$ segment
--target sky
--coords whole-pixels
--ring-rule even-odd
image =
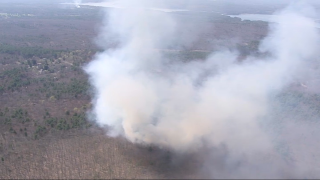
[[[148,1],[161,1],[171,4],[179,4],[190,3],[217,2],[229,3],[236,4],[243,4],[258,5],[263,4],[267,5],[274,4],[285,4],[296,1],[298,0],[145,0]],[[64,2],[72,2],[72,0],[1,0],[0,3],[34,3],[53,2],[59,2],[57,3]],[[320,4],[320,2],[317,0],[304,0],[305,2],[309,2],[317,4]],[[104,0],[82,0],[82,2],[101,2]],[[111,0],[107,0],[105,1],[109,1]]]

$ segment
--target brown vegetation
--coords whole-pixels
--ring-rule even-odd
[[[97,50],[92,41],[96,33],[96,28],[101,17],[96,9],[87,7],[78,9],[62,9],[58,7],[43,5],[36,7],[29,5],[11,5],[1,4],[0,11],[6,14],[0,16],[0,123],[0,178],[47,178],[151,178],[174,177],[193,177],[194,171],[191,165],[195,163],[191,161],[183,162],[184,166],[176,166],[172,164],[169,152],[152,147],[147,147],[134,145],[120,138],[109,138],[94,124],[86,119],[86,112],[91,108],[90,99],[90,90],[87,78],[81,67],[90,60]],[[178,56],[184,59],[203,59],[208,55],[208,51],[213,50],[219,46],[211,46],[225,39],[230,39],[229,44],[230,48],[240,48],[241,52],[245,55],[257,48],[259,40],[266,34],[266,23],[242,22],[238,19],[219,16],[218,20],[208,16],[209,21],[201,22],[195,21],[208,28],[194,45],[187,47],[185,51],[174,52],[167,55],[173,57]],[[187,13],[176,16],[183,20],[189,19]],[[215,26],[211,23],[215,21]]]

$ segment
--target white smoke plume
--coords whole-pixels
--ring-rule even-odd
[[[283,107],[276,104],[283,103],[278,97],[294,83],[306,82],[315,75],[310,71],[317,60],[320,36],[316,24],[312,18],[315,14],[312,8],[295,4],[277,13],[277,23],[271,24],[269,34],[261,43],[260,51],[269,53],[267,57],[259,58],[252,56],[241,62],[237,60],[237,52],[225,51],[213,52],[205,61],[197,60],[189,62],[182,62],[177,58],[173,61],[167,58],[160,49],[167,49],[182,42],[188,42],[178,38],[180,32],[179,25],[170,14],[141,8],[149,1],[134,1],[135,8],[108,10],[108,20],[99,37],[101,42],[108,44],[109,37],[117,41],[117,45],[96,55],[94,60],[85,67],[85,71],[90,75],[90,81],[94,89],[93,111],[94,119],[99,125],[108,127],[110,136],[123,136],[133,143],[150,144],[182,153],[195,152],[204,147],[218,147],[223,145],[227,148],[229,153],[228,158],[231,163],[243,158],[246,162],[236,169],[226,165],[229,169],[224,173],[215,171],[214,162],[208,162],[206,168],[217,177],[235,178],[280,177],[320,177],[319,168],[320,164],[315,157],[319,158],[319,139],[316,134],[310,135],[318,125],[311,124],[306,117],[300,118],[298,122],[288,116],[296,112],[284,112]],[[278,149],[281,142],[290,149],[292,161],[288,163],[283,154]],[[133,1],[121,1],[126,4]],[[302,139],[301,132],[305,134]]]
[[[80,4],[82,3],[82,0],[73,0],[73,2],[77,8],[80,8]]]

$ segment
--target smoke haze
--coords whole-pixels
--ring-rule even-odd
[[[163,6],[165,2],[156,1],[120,1],[128,7],[134,6],[137,8],[113,9],[107,11],[106,25],[102,28],[98,40],[102,47],[107,47],[112,39],[117,45],[96,55],[93,61],[84,68],[89,75],[94,92],[92,119],[103,127],[108,127],[108,136],[122,136],[134,143],[153,145],[180,153],[195,153],[204,148],[211,150],[202,155],[205,159],[200,171],[214,178],[308,178],[319,177],[319,136],[316,130],[319,126],[316,113],[307,105],[299,111],[288,105],[300,101],[301,95],[296,95],[288,89],[294,84],[307,83],[311,87],[317,73],[314,65],[318,63],[319,33],[313,18],[317,15],[310,6],[299,3],[292,4],[277,14],[277,23],[270,24],[268,36],[261,42],[260,51],[269,55],[262,58],[250,56],[240,63],[237,59],[238,52],[225,50],[212,52],[206,60],[183,62],[178,58],[170,59],[160,49],[169,49],[173,46],[183,47],[198,36],[200,30],[181,35],[181,26],[170,14],[142,8],[152,5]]]
[[[73,0],[73,1],[75,5],[75,6],[79,8],[81,3],[82,3],[82,0]]]

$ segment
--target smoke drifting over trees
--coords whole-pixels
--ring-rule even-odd
[[[312,114],[313,110],[307,106],[301,111],[291,108],[290,103],[300,103],[301,97],[290,90],[293,84],[307,82],[312,86],[311,80],[317,76],[315,64],[318,64],[319,33],[313,18],[317,15],[311,7],[296,2],[278,13],[277,23],[270,24],[269,35],[261,42],[260,51],[269,55],[262,57],[250,56],[240,63],[237,59],[238,55],[237,51],[214,51],[205,61],[182,62],[178,59],[167,58],[160,49],[168,49],[174,45],[180,47],[194,38],[199,32],[192,31],[188,36],[181,36],[180,24],[175,21],[171,14],[142,8],[150,5],[151,1],[120,1],[129,8],[134,4],[135,8],[116,9],[108,10],[105,24],[99,37],[99,45],[109,44],[111,39],[118,45],[96,55],[94,60],[84,68],[89,75],[94,92],[92,119],[102,126],[108,126],[109,136],[122,136],[135,143],[154,145],[171,150],[177,153],[194,153],[206,148],[213,151],[206,151],[203,172],[215,178],[255,178],[259,177],[272,178],[310,178],[319,177],[319,135],[317,131],[319,114],[314,114],[312,118],[305,114]],[[307,97],[309,92],[304,92]]]

